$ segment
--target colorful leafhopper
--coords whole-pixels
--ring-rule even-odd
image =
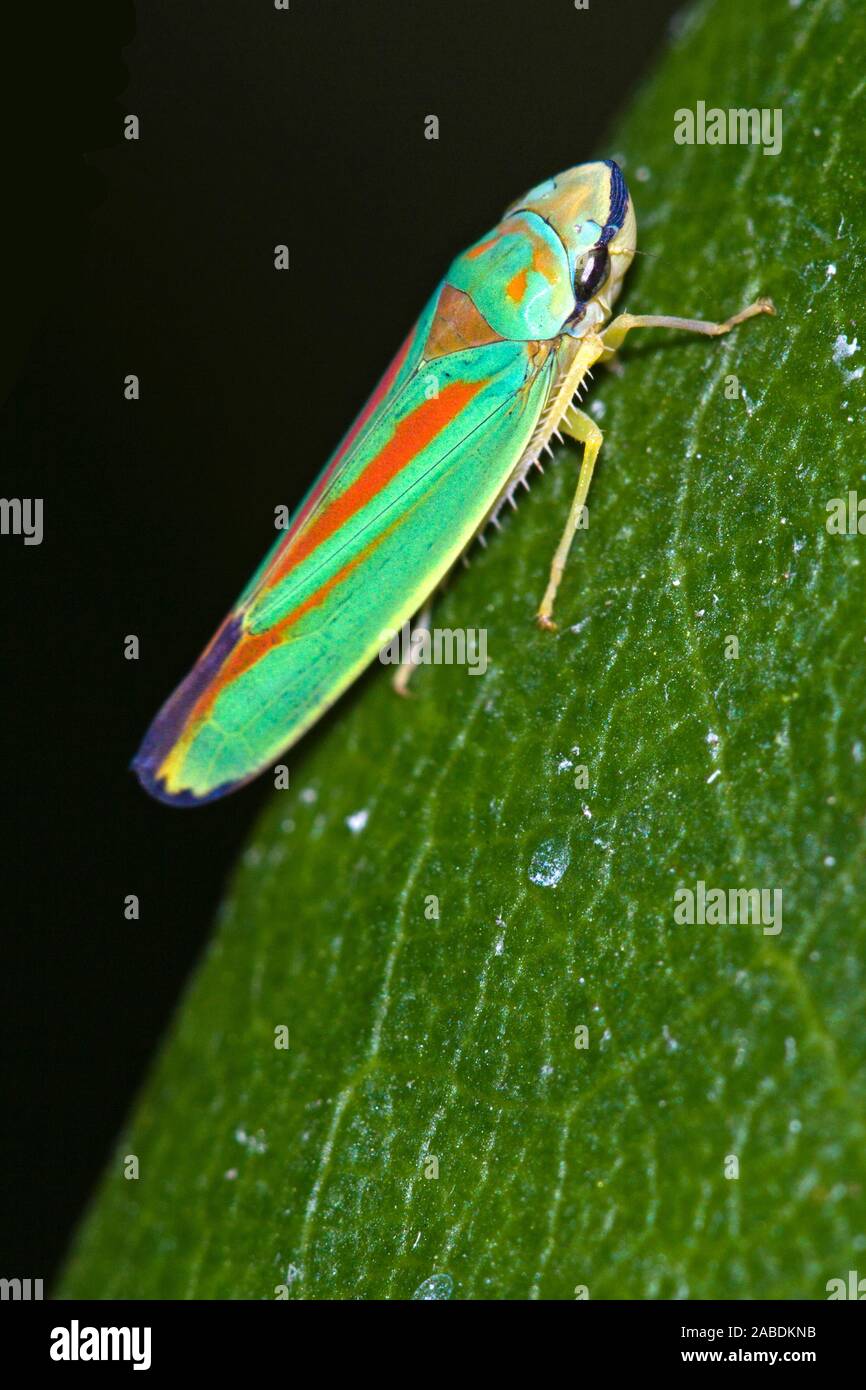
[[[665,316],[610,315],[636,248],[636,218],[623,176],[615,161],[582,164],[537,186],[508,208],[498,226],[457,257],[351,429],[190,673],[157,715],[132,766],[144,787],[158,799],[177,806],[193,806],[221,797],[258,775],[295,743],[375,657],[387,632],[398,631],[416,612],[485,525],[498,514],[561,430],[584,446],[577,488],[538,613],[540,625],[552,629],[554,600],[603,438],[595,422],[574,404],[593,364],[610,360],[631,328],[664,326],[717,336],[756,314],[774,312],[769,301],[761,299],[720,324]]]

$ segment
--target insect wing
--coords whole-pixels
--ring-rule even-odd
[[[376,655],[389,633],[411,616],[468,543],[490,509],[529,442],[547,394],[552,360],[530,343],[500,340],[446,353],[431,362],[426,355],[438,294],[300,509],[292,527],[270,553],[191,672],[156,717],[133,765],[147,791],[172,805],[195,805],[225,794],[263,770],[298,739]]]

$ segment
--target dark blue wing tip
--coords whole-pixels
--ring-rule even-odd
[[[229,615],[197,663],[163,706],[153,721],[131,765],[142,787],[153,797],[164,804],[179,807],[196,807],[220,798],[242,784],[238,781],[222,783],[204,796],[198,796],[188,790],[171,793],[156,772],[179,738],[192,708],[236,645],[242,625],[240,616]]]

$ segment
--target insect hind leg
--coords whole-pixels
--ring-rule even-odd
[[[410,649],[406,657],[402,660],[392,679],[392,688],[394,692],[404,698],[410,698],[409,684],[417,664],[412,658],[411,651],[412,642],[410,637]],[[428,601],[413,620],[411,636],[417,631],[429,631],[432,617],[432,601]]]

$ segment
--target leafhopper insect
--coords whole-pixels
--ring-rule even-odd
[[[538,612],[540,626],[552,630],[554,601],[602,441],[601,430],[575,403],[593,364],[611,360],[631,329],[662,327],[718,335],[774,307],[764,298],[719,323],[669,316],[610,315],[636,248],[636,215],[621,171],[613,160],[580,165],[540,184],[511,205],[495,228],[456,258],[358,418],[303,501],[290,529],[275,544],[196,664],[156,717],[132,765],[149,793],[174,806],[194,806],[225,795],[258,775],[297,741],[375,657],[387,631],[397,631],[420,607],[477,535],[513,496],[552,439],[564,432],[584,446],[576,491]]]

